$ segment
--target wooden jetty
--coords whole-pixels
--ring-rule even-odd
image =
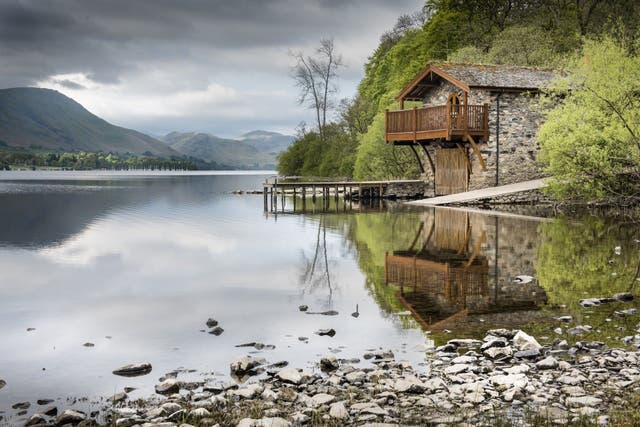
[[[389,186],[394,185],[398,186],[415,184],[422,181],[412,180],[376,181],[351,181],[347,180],[327,181],[320,180],[306,181],[285,177],[268,177],[263,184],[264,212],[278,212],[278,198],[280,198],[280,205],[284,210],[285,197],[289,196],[293,198],[294,211],[299,197],[304,212],[309,197],[314,205],[317,199],[321,200],[323,205],[328,205],[333,197],[336,205],[341,195],[344,203],[355,201],[361,202],[367,200],[390,198],[395,198],[387,191]]]

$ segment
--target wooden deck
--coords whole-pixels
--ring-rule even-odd
[[[387,198],[387,187],[392,184],[410,184],[419,183],[423,181],[415,180],[373,181],[349,181],[345,180],[333,181],[304,181],[279,177],[274,177],[265,181],[263,185],[264,212],[275,212],[284,211],[286,197],[291,197],[294,210],[296,210],[296,199],[300,199],[302,209],[305,210],[309,197],[313,205],[318,198],[328,207],[332,198],[336,203],[341,195],[344,201],[357,201]],[[278,200],[280,196],[280,204]]]
[[[397,143],[409,142],[414,144],[420,141],[439,140],[453,141],[451,140],[464,141],[469,140],[469,136],[486,140],[489,136],[489,104],[479,105],[448,105],[423,107],[406,110],[385,111],[385,141]]]

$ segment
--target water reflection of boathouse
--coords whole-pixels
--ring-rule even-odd
[[[517,274],[534,274],[528,271],[518,271],[523,267],[510,262],[504,263],[499,258],[517,257],[517,250],[511,250],[509,242],[503,242],[504,254],[498,249],[499,219],[475,214],[472,225],[470,213],[462,211],[437,209],[426,216],[419,226],[414,239],[408,249],[385,253],[385,282],[399,287],[397,297],[414,315],[417,320],[427,329],[451,328],[458,321],[468,316],[493,313],[513,313],[525,310],[536,310],[540,304],[546,302],[546,293],[535,281],[525,284],[512,282]]]

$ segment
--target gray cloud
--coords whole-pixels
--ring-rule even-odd
[[[99,0],[95,1],[75,0],[12,0],[0,2],[0,85],[4,87],[40,84],[53,87],[74,98],[82,87],[86,87],[81,102],[91,110],[104,114],[109,120],[151,131],[150,125],[158,115],[128,112],[126,117],[106,105],[105,94],[119,93],[123,101],[159,92],[179,97],[181,93],[205,92],[210,85],[220,85],[237,92],[237,98],[244,98],[243,108],[252,108],[257,121],[268,123],[270,107],[245,102],[252,92],[265,91],[276,92],[274,104],[289,111],[284,105],[290,101],[293,116],[288,119],[272,116],[274,122],[289,124],[277,126],[293,128],[307,114],[303,111],[295,112],[295,90],[288,75],[290,62],[287,52],[292,49],[311,51],[321,37],[333,37],[348,66],[341,72],[343,95],[350,95],[362,73],[362,65],[377,43],[380,34],[391,27],[400,14],[416,10],[423,4],[422,0],[401,0],[390,2],[383,0],[321,0],[307,1],[285,0],[201,0],[181,1],[159,0]],[[239,124],[247,119],[247,111],[235,118],[239,125],[231,126],[234,119],[208,112],[212,125],[198,130],[229,134],[243,130]],[[205,124],[207,115],[202,115],[203,120],[195,120],[184,111],[184,125]],[[67,76],[80,73],[92,81],[87,82]],[[180,127],[179,113],[167,120]],[[268,102],[268,97],[257,97],[255,101]]]

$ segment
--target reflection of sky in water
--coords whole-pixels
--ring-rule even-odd
[[[424,357],[412,348],[426,339],[420,331],[402,329],[396,318],[383,314],[365,287],[365,277],[356,264],[353,253],[346,251],[342,236],[327,230],[327,245],[334,291],[332,303],[328,305],[328,290],[323,287],[303,296],[300,278],[304,252],[309,259],[315,247],[319,219],[300,216],[280,217],[277,222],[263,218],[261,195],[230,195],[229,190],[256,188],[265,176],[207,176],[136,178],[86,182],[103,190],[12,192],[0,192],[0,337],[5,350],[0,353],[0,377],[8,382],[0,392],[0,410],[18,401],[49,397],[109,395],[127,386],[142,387],[138,395],[145,395],[161,374],[180,367],[227,374],[230,360],[249,351],[234,345],[254,341],[277,345],[275,350],[262,352],[270,361],[289,360],[293,366],[305,367],[333,348],[346,346],[337,357],[361,357],[366,349],[381,347],[396,349],[402,357],[417,362]],[[112,376],[112,369],[136,361],[150,361],[155,369],[149,376],[131,379]],[[296,308],[303,303],[315,308],[339,310],[339,317],[305,315]],[[201,332],[208,316],[217,319],[226,332],[218,338]],[[334,327],[338,334],[333,338],[314,336],[316,329]],[[349,315],[358,303],[361,315],[357,320]],[[307,345],[298,340],[299,335],[311,338]],[[81,346],[86,341],[95,343],[94,349]],[[65,184],[82,187],[81,180]],[[405,342],[407,353],[401,354]]]

